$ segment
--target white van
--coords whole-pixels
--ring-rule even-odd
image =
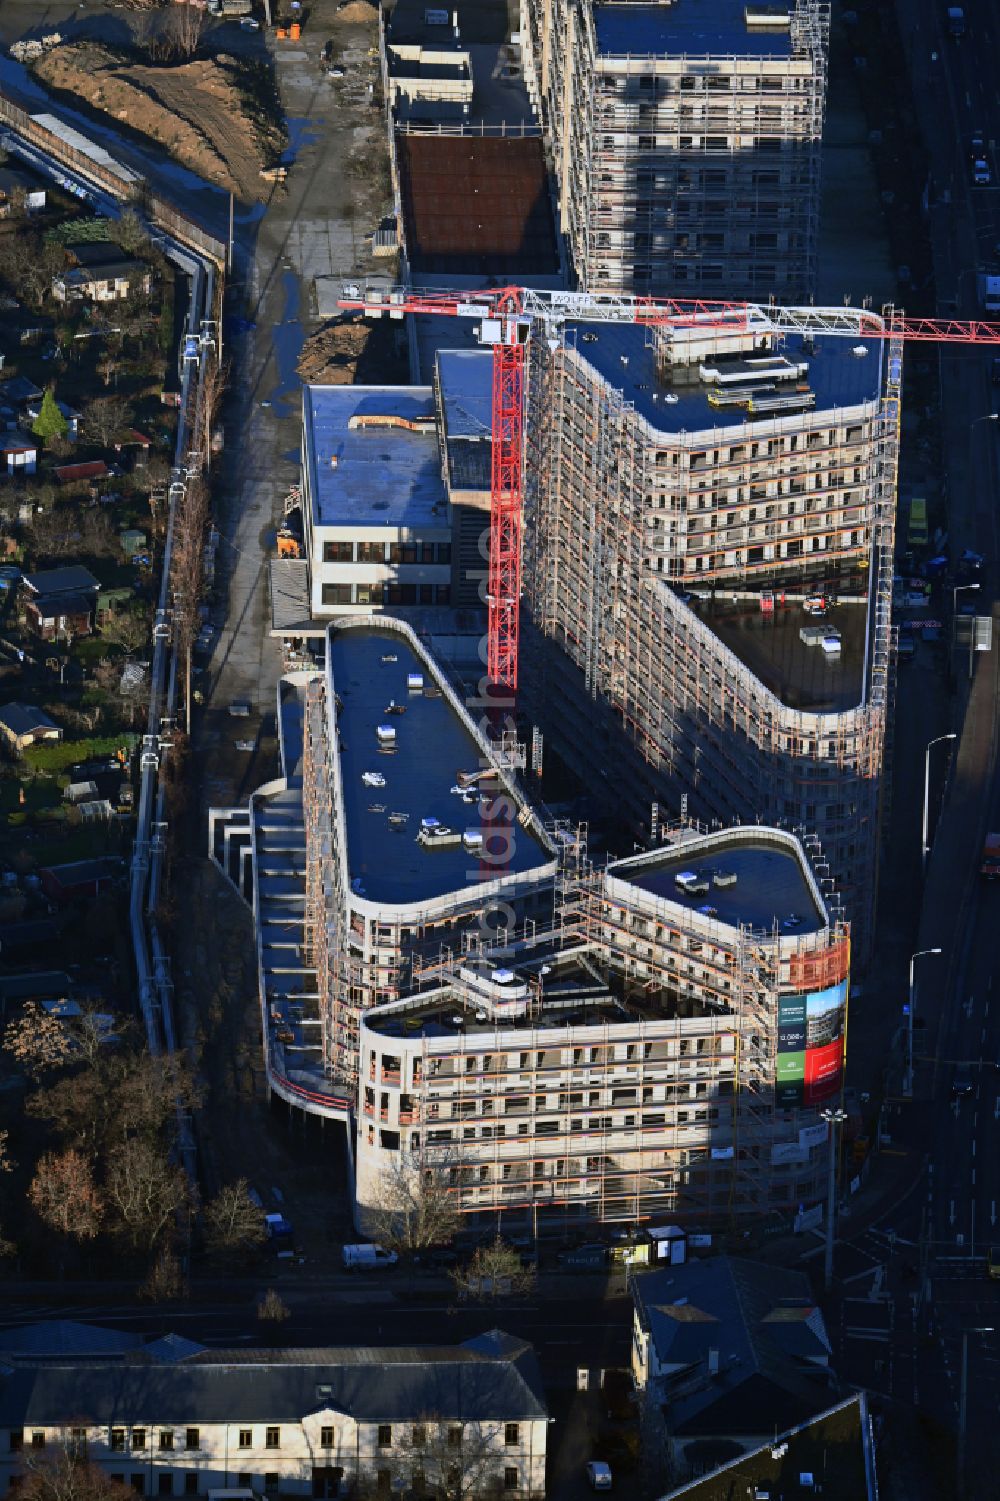
[[[345,1270],[363,1270],[386,1269],[394,1267],[398,1261],[398,1254],[371,1242],[362,1244],[346,1245],[342,1248],[342,1262]]]

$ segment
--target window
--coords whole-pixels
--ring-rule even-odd
[[[455,1425],[448,1428],[447,1437],[448,1448],[460,1448],[462,1443],[462,1426]]]
[[[280,1428],[276,1426],[267,1426],[265,1434],[265,1447],[268,1449],[275,1449],[280,1448]]]
[[[9,1448],[11,1452],[19,1452],[23,1446],[23,1429],[9,1429]]]
[[[84,1427],[72,1427],[70,1430],[70,1446],[73,1451],[78,1454],[86,1453],[87,1443],[87,1429]]]
[[[323,551],[323,562],[328,563],[345,562],[349,563],[353,561],[353,544],[349,541],[324,542]]]
[[[240,1429],[238,1436],[238,1447],[242,1449],[248,1449],[252,1447],[252,1429]]]
[[[350,584],[323,584],[322,589],[322,604],[327,605],[344,605],[352,603]]]
[[[505,1444],[509,1446],[515,1446],[519,1444],[519,1427],[518,1423],[505,1423]]]
[[[40,1431],[33,1431],[31,1441],[32,1448],[37,1450],[45,1448],[46,1440],[45,1432]]]
[[[426,1428],[422,1425],[414,1425],[412,1431],[412,1446],[416,1448],[421,1448],[425,1446],[426,1442]]]
[[[159,1449],[162,1451],[172,1450],[174,1446],[174,1433],[170,1430],[164,1430],[159,1432]]]
[[[200,1429],[192,1427],[185,1430],[185,1447],[189,1450],[196,1450],[200,1448]]]
[[[275,1494],[278,1490],[280,1485],[280,1475],[276,1472],[266,1472],[264,1476],[264,1489],[266,1494],[271,1495]]]
[[[323,1426],[321,1429],[320,1442],[322,1447],[332,1447],[334,1444],[334,1430],[333,1426]]]
[[[125,1448],[126,1432],[125,1428],[112,1428],[110,1431],[110,1447],[113,1452],[123,1452]]]
[[[132,1489],[137,1495],[145,1495],[145,1479],[143,1473],[132,1473],[130,1476],[130,1485]]]
[[[513,1467],[506,1467],[504,1471],[504,1490],[507,1492],[515,1492],[518,1490],[519,1478],[519,1473],[517,1469]]]
[[[198,1496],[198,1475],[196,1471],[189,1471],[184,1474],[183,1492],[185,1496]]]
[[[385,561],[385,544],[380,542],[358,542],[357,547],[357,559],[359,563],[380,564]]]
[[[391,1491],[391,1472],[386,1469],[379,1469],[376,1473],[376,1482],[378,1495],[383,1496],[388,1496]]]
[[[237,1479],[238,1488],[246,1490],[252,1490],[254,1478],[250,1473],[240,1472]]]
[[[159,1472],[157,1476],[157,1493],[161,1496],[173,1496],[173,1473],[169,1471]]]
[[[391,1425],[378,1425],[377,1442],[379,1448],[388,1448],[392,1446],[392,1429]]]

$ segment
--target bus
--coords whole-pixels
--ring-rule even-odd
[[[922,546],[927,544],[929,537],[927,526],[927,504],[924,498],[913,497],[910,502],[907,541],[912,546]]]

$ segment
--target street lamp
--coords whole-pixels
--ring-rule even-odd
[[[989,1334],[997,1332],[993,1326],[974,1326],[962,1331],[962,1342],[959,1414],[959,1429],[956,1462],[956,1493],[960,1498],[964,1492],[965,1444],[966,1439],[967,1399],[968,1334]]]
[[[909,963],[908,1005],[907,1028],[907,1067],[904,1093],[912,1095],[913,1087],[914,1012],[915,999],[914,978],[915,961],[919,958],[928,955],[940,955],[943,950],[939,947],[933,947],[912,953]]]
[[[959,592],[968,591],[978,591],[981,586],[979,582],[974,582],[953,586],[953,617],[952,621],[953,649],[954,645],[955,628],[957,619],[957,596]],[[971,683],[973,673],[974,651],[976,633],[974,616],[969,623],[970,628],[969,643],[969,679]]]
[[[925,770],[922,821],[922,871],[925,872],[929,853],[929,778],[930,752],[933,746],[944,741],[954,741],[957,737],[956,733],[950,732],[934,738],[928,742],[925,751]]]
[[[836,1127],[847,1118],[846,1112],[839,1108],[834,1110],[827,1109],[820,1112],[820,1116],[828,1125],[829,1158],[828,1169],[828,1192],[825,1253],[824,1264],[824,1287],[828,1293],[832,1285],[836,1199],[836,1168],[837,1164],[836,1135]]]

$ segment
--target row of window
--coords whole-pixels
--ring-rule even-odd
[[[425,1424],[411,1425],[409,1443],[412,1448],[418,1449],[426,1447],[428,1440],[428,1430]],[[517,1447],[520,1442],[520,1425],[516,1422],[509,1422],[504,1425],[504,1444],[509,1447]],[[378,1426],[377,1439],[378,1447],[384,1449],[393,1447],[394,1439],[394,1427],[390,1424]],[[459,1424],[448,1426],[446,1434],[448,1448],[461,1449],[463,1441],[463,1427]]]
[[[326,541],[323,546],[323,559],[324,563],[399,564],[407,565],[426,564],[450,565],[452,552],[450,543],[437,542],[415,543],[391,543],[342,540]]]
[[[374,583],[324,584],[322,588],[322,601],[324,605],[348,605],[353,604],[369,606],[427,604],[448,605],[450,601],[450,585]]]
[[[126,1426],[112,1426],[109,1430],[109,1447],[112,1452],[124,1452],[128,1446],[133,1452],[146,1449],[151,1439],[155,1439],[155,1447],[161,1452],[169,1452],[182,1447],[189,1452],[201,1449],[201,1430],[197,1427],[187,1427],[180,1431],[170,1428],[150,1430],[145,1427],[132,1427],[130,1436]],[[69,1442],[77,1450],[85,1449],[88,1441],[88,1430],[84,1427],[70,1427]],[[25,1433],[23,1429],[10,1429],[8,1433],[8,1446],[11,1452],[20,1452],[25,1447]],[[265,1449],[281,1449],[281,1431],[279,1426],[266,1426],[265,1431]],[[254,1447],[254,1429],[238,1428],[238,1449],[250,1449]],[[46,1448],[46,1435],[45,1431],[33,1430],[30,1436],[30,1448],[41,1449]],[[321,1429],[321,1443],[326,1446],[334,1444],[334,1430],[332,1426]],[[183,1435],[183,1446],[179,1441]]]

